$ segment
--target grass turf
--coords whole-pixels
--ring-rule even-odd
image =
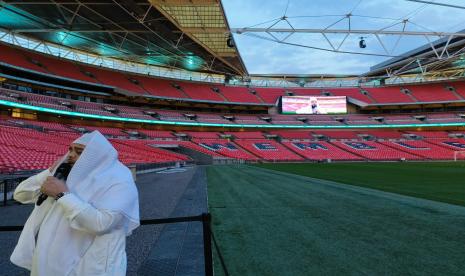
[[[377,189],[385,191],[443,202],[465,206],[465,162],[439,162],[435,163],[431,162],[425,163],[342,163],[320,164],[309,163],[295,164],[261,164],[256,166],[264,168],[286,172],[311,177],[330,180],[343,183]]]
[[[332,184],[295,175],[248,166],[212,166],[207,169],[209,205],[213,220],[213,230],[231,275],[462,275],[465,268],[465,252],[463,248],[465,237],[461,233],[465,227],[465,208],[395,195],[348,185]],[[215,275],[223,275],[217,257],[215,263]]]

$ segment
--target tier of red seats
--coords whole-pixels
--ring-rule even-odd
[[[44,169],[48,167],[55,161],[66,153],[69,145],[75,139],[81,135],[77,132],[73,133],[69,132],[41,132],[36,130],[24,128],[11,127],[0,125],[0,171],[6,171],[10,172],[20,170],[29,170]],[[131,140],[115,140],[111,139],[112,144],[116,147],[119,152],[119,157],[122,162],[126,164],[135,163],[155,163],[179,161],[188,160],[188,157],[146,146],[142,149],[139,142]]]
[[[234,142],[243,148],[264,160],[271,161],[304,161],[304,158],[291,151],[281,144],[277,142],[272,140],[260,139],[238,139],[234,141]],[[260,145],[262,145],[264,149],[259,149]]]
[[[35,64],[28,60],[24,54],[24,51],[19,50],[17,49],[0,43],[0,62],[2,62],[22,68],[23,68],[43,73],[50,73],[45,69]]]
[[[292,89],[288,90],[290,91],[296,96],[322,96],[322,90],[320,89],[310,89],[302,88],[298,88],[296,89]]]
[[[336,141],[330,142],[344,150],[363,157],[368,160],[395,160],[397,161],[402,159],[409,160],[416,160],[425,159],[415,155],[414,155],[405,151],[398,150],[393,147],[386,146],[386,145],[379,142],[369,141],[348,142]],[[359,143],[367,146],[372,148],[364,149],[360,149],[353,146],[350,146]]]
[[[197,116],[193,121],[206,123],[229,124],[241,124],[268,125],[272,124],[297,125],[366,125],[383,124],[372,117],[384,117],[384,124],[413,124],[432,123],[461,122],[465,121],[458,113],[434,113],[416,114],[426,116],[426,121],[421,121],[414,118],[414,114],[390,114],[368,115],[363,114],[333,115],[283,115],[279,114],[265,115],[231,115],[235,117],[234,122],[224,119],[222,114],[167,110],[157,110],[142,108],[82,101],[66,99],[0,88],[0,99],[37,106],[45,107],[60,110],[71,111],[115,117],[133,118],[140,119],[155,120],[155,118],[144,113],[146,111],[152,111],[158,113],[159,120],[188,122],[192,120],[183,115],[189,113]],[[22,101],[10,96],[12,94],[17,94],[26,99]],[[112,113],[104,108],[111,107],[120,112]],[[62,102],[68,102],[75,106],[70,108],[62,104]],[[302,123],[296,119],[302,117],[307,119],[307,123]],[[271,123],[263,120],[266,117],[271,117]],[[337,121],[342,118],[345,121]]]
[[[13,125],[20,126],[28,126],[26,125],[34,126],[45,129],[50,130],[62,132],[74,132],[73,130],[66,126],[60,123],[46,122],[37,121],[33,120],[22,120],[14,119],[16,120],[11,120],[9,121],[13,123]]]
[[[175,98],[188,98],[188,96],[180,90],[173,87],[172,82],[168,80],[161,79],[145,76],[133,76],[134,79],[138,80],[140,84],[144,89],[146,91],[151,95],[160,97]]]
[[[365,134],[370,135],[376,138],[381,139],[398,139],[402,138],[402,133],[396,130],[364,130],[359,132],[362,134]]]
[[[323,135],[330,138],[331,139],[355,139],[359,138],[358,135],[358,133],[354,131],[341,131],[337,130],[333,131],[327,130],[329,131],[323,130],[315,130],[314,133],[316,134]]]
[[[212,139],[219,139],[218,132],[207,132],[209,131],[201,132],[197,131],[197,132],[192,131],[189,131],[185,132],[181,132],[188,135],[194,138]]]
[[[222,117],[219,114],[195,113],[196,117],[197,116],[195,120],[198,122],[206,123],[225,124],[229,124],[232,122]]]
[[[449,101],[453,101],[464,100],[459,98],[450,91],[442,84],[430,84],[426,85],[417,85],[413,86],[413,85],[407,87],[411,92],[412,96],[416,98],[419,102],[432,102]]]
[[[211,89],[213,88],[207,84],[196,83],[190,82],[178,82],[185,94],[187,94],[190,98],[200,100],[213,101],[217,101],[221,102],[225,101],[225,98],[220,95],[219,92],[215,92]]]
[[[91,73],[102,83],[107,85],[116,87],[125,90],[141,94],[149,94],[140,86],[130,81],[130,77],[120,72],[113,71],[109,70],[98,69],[93,67],[87,66],[83,66],[85,70]]]
[[[378,125],[382,124],[381,122],[370,120],[349,120],[351,119],[345,121],[346,126],[347,125]]]
[[[224,96],[229,102],[251,103],[262,103],[259,98],[255,95],[251,93],[249,89],[245,87],[244,87],[222,86],[216,86]]]
[[[465,99],[465,83],[463,82],[453,82],[455,83],[451,83],[451,86],[455,88],[456,92],[461,98]]]
[[[151,95],[163,97],[195,99],[199,100],[225,102],[262,103],[274,104],[280,96],[287,95],[286,91],[290,91],[295,95],[323,95],[324,91],[334,96],[346,96],[367,103],[399,103],[426,102],[456,101],[465,100],[465,84],[461,82],[447,84],[428,84],[400,86],[393,86],[376,88],[364,87],[366,94],[362,93],[362,88],[295,88],[233,87],[213,85],[209,83],[203,83],[164,79],[141,75],[82,64],[32,51],[21,49],[4,44],[0,44],[0,61],[17,67],[76,80],[103,84],[143,95]],[[403,87],[410,91],[411,97],[400,91]],[[449,90],[448,86],[455,88],[456,93]],[[218,92],[212,91],[213,87],[219,88]],[[256,90],[256,95],[251,94],[252,90]],[[173,84],[179,86],[178,90]]]
[[[66,60],[53,57],[46,56],[38,53],[30,52],[23,52],[26,57],[31,60],[35,60],[39,62],[47,72],[55,75],[67,78],[88,82],[95,83],[99,83],[99,81],[83,73],[84,70],[77,64],[70,62]]]
[[[189,141],[172,140],[170,141],[167,140],[163,141],[154,141],[150,144],[157,146],[157,145],[166,146],[175,146],[179,147],[180,146],[188,148],[192,150],[200,152],[215,157],[223,158],[226,157],[219,153],[218,152],[212,151],[193,142]]]
[[[332,89],[327,89],[331,94],[333,96],[347,96],[366,103],[373,103],[373,100],[371,99],[367,96],[361,93],[360,89],[356,88],[330,88]]]
[[[364,90],[368,91],[369,95],[378,103],[410,103],[415,101],[410,97],[404,93],[401,92],[400,87],[385,87],[383,88],[364,88]]]
[[[419,156],[419,159],[444,160],[453,160],[453,151],[437,145],[429,143],[425,141],[417,140],[408,140],[410,141],[386,142],[378,142],[390,146],[402,151],[410,153],[414,155]]]
[[[267,133],[278,135],[285,139],[314,139],[316,135],[323,135],[331,139],[358,139],[365,135],[369,135],[379,139],[405,139],[407,134],[414,134],[426,138],[446,138],[450,137],[450,133],[443,131],[408,131],[400,132],[396,130],[361,130],[355,131],[347,130],[316,130],[312,131],[304,130],[275,130]],[[42,127],[47,130],[63,132],[76,132],[72,127],[90,131],[97,130],[104,134],[114,136],[127,136],[128,134],[119,128],[100,127],[76,125],[66,125],[61,123],[49,122],[44,122],[32,120],[11,119],[5,122],[10,125],[23,126],[35,126]],[[154,130],[145,129],[141,130],[131,130],[146,135],[150,138],[163,138],[170,139],[175,138],[174,134],[170,131],[162,130]],[[226,132],[224,133],[240,139],[263,139],[264,133],[257,131],[248,131],[246,132]],[[215,139],[219,138],[220,133],[216,132],[186,131],[182,133],[194,138]],[[132,131],[128,129],[127,131]]]
[[[262,120],[257,116],[251,115],[235,115],[235,123],[240,124],[252,124],[265,125],[269,124],[269,122]]]
[[[273,134],[278,135],[285,139],[313,139],[312,133],[308,131],[302,131],[282,130],[278,130],[276,131],[271,131],[270,134]]]
[[[116,136],[127,136],[126,134],[121,131],[123,130],[119,128],[107,127],[100,127],[90,126],[86,126],[85,128],[90,131],[97,130],[103,134],[105,135]]]
[[[445,154],[445,158],[443,159],[452,159],[453,157],[454,152],[461,151],[465,151],[465,140],[463,139],[456,139],[451,138],[447,139],[439,139],[423,140],[427,143],[438,147],[441,149],[438,151],[442,151],[444,149],[448,150],[448,153]]]
[[[246,132],[225,132],[225,134],[231,135],[239,139],[263,139],[264,137],[262,132],[256,131],[248,131]]]
[[[272,119],[272,123],[275,124],[295,125],[303,125],[306,123],[301,121],[300,121],[297,119],[303,116],[288,115],[272,114],[274,115],[270,116]]]
[[[67,151],[69,143],[72,141],[68,136],[63,138],[50,135],[35,130],[22,128],[0,126],[0,169],[19,170],[29,170],[42,169],[49,166]]]
[[[255,160],[259,160],[259,158],[250,153],[246,151],[236,144],[230,141],[222,139],[205,139],[194,138],[192,141],[210,151],[215,152],[227,157],[235,159],[248,160],[252,161]]]
[[[428,132],[422,131],[406,131],[405,133],[415,134],[416,135],[426,138],[448,138],[449,136],[448,132],[444,131],[426,131]]]
[[[141,130],[137,130],[140,132],[147,135],[150,138],[167,138],[165,139],[171,138],[171,139],[175,137],[172,133],[171,131],[159,130],[150,130],[145,129]]]
[[[278,98],[285,95],[285,90],[282,88],[253,88],[253,90],[255,90],[257,95],[266,103],[270,104],[274,104],[276,103]]]
[[[452,160],[456,151],[465,151],[465,140],[461,138],[450,138],[451,133],[443,131],[409,131],[401,132],[393,130],[323,131],[289,131],[285,130],[269,132],[271,134],[277,134],[285,139],[281,142],[265,138],[265,133],[257,131],[237,132],[226,132],[234,136],[235,140],[221,139],[219,132],[184,132],[192,137],[192,141],[183,141],[176,139],[170,131],[142,130],[134,130],[148,135],[148,139],[127,139],[129,135],[119,128],[79,126],[73,126],[56,123],[10,119],[0,119],[0,171],[32,170],[46,168],[66,152],[69,144],[81,134],[74,130],[78,127],[89,130],[98,129],[109,136],[122,136],[126,139],[109,139],[119,152],[120,160],[126,164],[133,163],[157,163],[190,160],[187,156],[169,151],[160,147],[171,145],[178,147],[182,146],[218,158],[229,158],[253,161],[263,160],[268,161],[279,161],[330,160],[346,160],[350,161],[365,160]],[[316,141],[312,134],[323,134],[333,140],[330,141]],[[380,140],[377,141],[366,141],[361,138],[362,134],[368,134]],[[409,133],[424,137],[422,140],[407,139]],[[43,127],[44,131],[26,128],[31,125]]]
[[[110,139],[113,145],[119,153],[119,157],[122,162],[127,164],[134,163],[153,163],[155,159],[157,163],[179,161],[186,161],[190,159],[188,157],[180,154],[178,154],[154,147],[148,146],[147,141],[139,140],[120,140]]]
[[[301,156],[304,156],[306,159],[319,161],[328,159],[342,161],[358,161],[363,160],[363,158],[341,149],[335,146],[330,143],[323,141],[316,141],[312,142],[304,141],[284,141],[283,144],[288,148]]]

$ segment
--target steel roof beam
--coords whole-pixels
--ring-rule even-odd
[[[413,59],[423,59],[428,57],[428,55],[433,55],[435,56],[434,52],[432,49],[428,52],[424,53],[408,58],[406,58],[392,64],[386,65],[385,67],[379,68],[367,73],[373,74],[377,72],[381,72],[385,70],[387,68],[393,68],[398,66],[402,66],[409,62]],[[465,42],[462,40],[454,43],[450,43],[445,46],[435,48],[435,51],[442,51],[444,48],[451,49],[457,46],[458,50],[454,53],[450,54],[448,58],[444,58],[439,60],[440,61],[446,61],[451,59],[455,57],[461,52],[465,49]],[[397,74],[399,73],[401,72],[397,72]]]
[[[17,2],[13,1],[6,1],[6,3],[13,5],[57,5],[54,3],[49,1],[35,2],[27,2],[21,1]],[[86,2],[87,5],[113,5],[113,3],[109,2]],[[61,2],[58,4],[63,5],[74,5],[78,4],[74,1],[69,1],[71,2]],[[151,4],[148,3],[140,2],[141,3],[137,3],[137,5],[147,6]]]
[[[213,5],[217,5],[219,0],[168,0],[170,1],[162,0],[149,0],[153,3],[156,3],[157,5],[172,6],[193,6],[206,5],[210,6]]]
[[[148,31],[144,30],[137,30],[115,29],[108,30],[90,29],[85,29],[81,30],[77,29],[53,28],[45,28],[43,29],[15,29],[11,30],[12,32],[19,33],[42,33],[57,32],[61,31],[65,32],[69,32],[90,33],[128,33],[126,32],[135,33],[149,33]]]
[[[465,33],[439,32],[432,32],[410,31],[401,31],[379,30],[373,30],[341,29],[303,29],[281,28],[231,28],[230,32],[239,34],[248,33],[305,33],[312,34],[310,33],[321,34],[353,34],[394,35],[422,36],[436,36],[443,37],[450,36],[461,37],[465,37]]]
[[[414,0],[405,0],[407,1],[421,3],[434,5],[448,7],[461,9],[465,9],[465,6],[461,6],[449,4],[437,2],[432,1]]]

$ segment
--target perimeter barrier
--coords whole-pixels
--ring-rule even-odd
[[[229,276],[224,260],[212,230],[211,229],[211,215],[208,213],[202,213],[201,215],[193,216],[179,217],[175,217],[156,219],[149,219],[141,220],[140,223],[142,225],[151,225],[166,224],[188,222],[193,222],[197,221],[202,222],[204,256],[205,276],[214,276],[213,267],[212,242],[213,241],[215,248],[217,254],[220,262],[221,267],[225,276]],[[0,232],[22,231],[23,226],[0,226]]]
[[[0,195],[4,195],[1,198],[3,207],[4,206],[6,206],[9,199],[9,194],[12,193],[21,182],[29,177],[31,175],[27,175],[25,176],[10,176],[2,178],[0,178]]]

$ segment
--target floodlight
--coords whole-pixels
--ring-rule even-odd
[[[364,39],[364,37],[360,37],[359,46],[361,48],[365,48],[367,47],[366,42]]]
[[[232,35],[230,34],[227,39],[226,43],[228,47],[233,48],[235,47],[235,45]]]

